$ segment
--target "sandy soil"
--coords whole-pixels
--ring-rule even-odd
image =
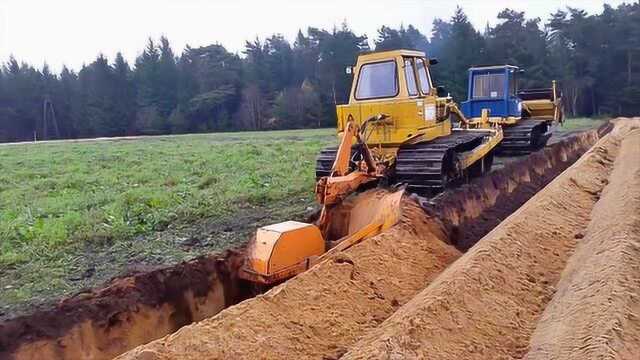
[[[624,139],[609,182],[592,212],[592,218],[578,247],[565,269],[556,294],[547,307],[533,335],[527,359],[637,359],[640,355],[640,243],[640,130],[635,130]]]
[[[376,333],[379,325],[428,285],[461,254],[449,244],[452,230],[471,229],[481,232],[467,216],[464,209],[470,210],[480,223],[494,224],[480,216],[487,207],[502,207],[511,200],[521,201],[516,195],[522,192],[521,185],[531,182],[529,196],[549,181],[541,174],[570,160],[566,149],[548,156],[543,154],[513,169],[513,173],[486,178],[471,198],[459,199],[459,192],[435,208],[447,207],[444,220],[442,213],[427,215],[414,203],[406,199],[403,203],[404,216],[401,223],[387,232],[364,242],[263,295],[225,310],[216,316],[186,327],[171,335],[136,349],[120,357],[124,359],[279,358],[340,358],[357,342],[369,333]],[[543,252],[536,258],[540,263],[533,263],[532,269],[551,267],[557,278],[575,242],[574,233],[571,228],[564,230],[572,242],[556,250],[562,260],[556,260],[547,252]],[[553,290],[548,281],[536,287],[537,295],[545,297],[545,304],[551,297]],[[453,303],[464,299],[464,288],[474,285],[467,282],[461,289],[463,296],[446,300],[448,293],[442,294],[441,300]],[[596,201],[594,196],[604,185],[596,180],[595,189],[585,195],[592,203]],[[493,273],[485,266],[474,268],[482,279]],[[553,222],[554,215],[540,216],[544,219],[532,226],[542,227],[545,222]],[[586,209],[574,216],[574,223],[589,213]],[[530,287],[529,276],[517,286],[524,289]],[[522,225],[522,233],[536,233]],[[491,307],[497,311],[505,304],[497,303]],[[517,246],[516,252],[522,251],[526,241]],[[610,161],[605,165],[596,163],[595,167],[611,167]],[[578,147],[584,144],[577,142],[568,146]],[[507,254],[505,249],[496,259]],[[496,217],[505,215],[494,211]],[[589,135],[580,141],[588,142]],[[572,210],[569,205],[561,210]],[[586,226],[586,220],[578,223]],[[542,312],[543,305],[536,312]],[[504,266],[497,271],[505,271]]]
[[[120,359],[178,359],[227,358],[232,359],[253,358],[287,358],[293,354],[313,358],[337,358],[365,332],[377,326],[422,288],[461,254],[456,249],[442,241],[445,235],[440,227],[428,218],[414,201],[404,200],[402,222],[387,232],[361,243],[262,295],[229,308],[212,318],[183,328],[174,334],[123,355]]]
[[[547,304],[552,300],[563,271],[577,244],[583,237],[601,193],[607,183],[623,137],[630,130],[626,127],[602,139],[586,155],[485,237],[420,293],[377,328],[369,333],[348,351],[342,359],[382,358],[387,359],[425,358],[434,359],[499,359],[522,358],[529,350],[529,341]],[[539,350],[546,344],[555,353],[561,348],[584,345],[571,338],[582,335],[566,328],[561,319],[564,314],[561,310],[549,321],[554,332],[548,333],[541,329],[540,340],[534,339],[532,358],[551,358]],[[637,302],[637,279],[622,275],[629,287],[619,287],[620,292],[626,295],[614,296],[619,304],[630,307]],[[569,309],[570,314],[584,322],[580,327],[586,332],[595,332],[589,323],[594,320],[586,313],[578,313]],[[631,145],[624,145],[625,153],[620,159],[632,160],[638,158],[639,151]],[[606,319],[628,319],[629,315],[624,306],[613,315],[603,314]],[[557,343],[556,333],[564,329],[566,344]],[[595,330],[596,333],[623,327],[609,323],[609,329],[605,326]],[[629,211],[627,204],[612,200],[616,207]],[[594,358],[587,353],[576,354],[576,358]],[[618,345],[628,353],[635,348]],[[601,295],[608,301],[615,292]],[[629,330],[627,337],[637,336],[637,332]],[[634,329],[638,322],[634,320],[627,328]],[[586,338],[587,346],[598,344]],[[627,216],[638,220],[638,216],[627,212]],[[610,257],[607,262],[616,261],[615,257]],[[627,271],[637,271],[637,266]]]
[[[204,268],[185,265],[191,269],[185,273],[181,267],[137,275],[133,291],[97,291],[74,298],[52,309],[0,325],[0,358],[12,352],[18,357],[31,358],[38,354],[47,358],[110,358],[137,345],[164,336],[192,320],[199,321],[240,300],[233,291],[240,289],[232,271],[212,282],[217,286],[198,288],[207,283],[205,274],[219,274],[215,261]],[[609,130],[605,128],[583,133],[512,164],[432,200],[412,196],[431,217],[421,213],[411,204],[399,231],[406,231],[414,244],[416,236],[431,241],[433,236],[465,251],[571,164],[598,140],[598,136]],[[264,357],[337,357],[354,342],[390,314],[389,308],[375,309],[373,321],[365,306],[357,307],[358,314],[349,314],[347,324],[338,331],[332,329],[349,308],[341,305],[336,314],[320,314],[327,304],[348,304],[354,291],[321,292],[309,291],[316,296],[307,299],[302,310],[284,316],[286,324],[280,327],[280,313],[260,319],[260,335],[273,327],[279,331],[269,334],[265,340],[283,347],[281,351],[270,350]],[[392,311],[422,289],[428,282],[411,281],[412,277],[429,272],[428,263],[418,262],[417,270],[404,267],[391,285],[382,283],[381,289],[375,288],[373,294],[360,292],[371,297],[354,296],[355,301],[368,301],[401,291],[401,298],[391,301]],[[380,267],[374,275],[385,280],[399,267],[397,261],[408,256],[409,248],[386,269],[388,256],[379,256],[370,248],[362,253],[373,257],[382,264],[353,262],[349,256],[335,258],[330,266],[342,268],[353,263],[352,269],[364,269],[369,274],[374,265]],[[238,351],[225,349],[213,351],[203,350],[207,355],[226,357],[244,356],[255,357],[254,349],[236,340],[228,345],[247,349]],[[187,341],[183,351],[202,348],[201,342],[208,342],[210,338],[198,336],[198,331],[192,330],[192,337],[183,336],[170,341]],[[286,306],[296,306],[303,301],[293,302],[278,295],[273,298],[283,312]],[[300,287],[286,288],[288,292],[304,298],[308,281]],[[257,316],[257,312],[247,308],[255,306],[272,311],[258,300],[242,310]],[[297,336],[303,323],[309,325],[314,336]],[[239,318],[228,317],[225,324],[241,322]],[[376,241],[398,241],[394,235]],[[243,340],[250,343],[254,337],[247,335]],[[141,355],[156,357],[152,350]],[[340,286],[346,286],[350,282],[341,279]],[[328,325],[315,325],[331,319]],[[182,291],[187,284],[193,291]],[[394,251],[382,246],[379,251]],[[339,298],[327,301],[326,296]],[[360,283],[355,277],[348,281]],[[186,355],[170,353],[179,358]],[[443,269],[435,267],[434,274]],[[447,236],[442,237],[442,227]],[[121,289],[117,285],[109,289]],[[120,297],[114,301],[113,294]],[[323,275],[333,273],[327,270]]]
[[[36,311],[32,314],[0,323],[0,359],[109,359],[137,345],[148,342],[173,332],[189,323],[210,317],[223,309],[248,297],[233,276],[241,264],[243,252],[230,250],[222,254],[202,257],[170,267],[113,279],[106,287],[80,293],[64,300],[51,309]]]

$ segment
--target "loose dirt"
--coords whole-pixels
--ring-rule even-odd
[[[402,222],[389,231],[357,245],[262,295],[234,306],[207,320],[183,328],[174,334],[125,355],[121,359],[147,359],[256,358],[289,358],[293,353],[315,358],[337,358],[366,331],[376,327],[459,256],[459,251],[444,242],[445,236],[442,228],[428,218],[415,202],[405,200],[402,204]]]
[[[640,353],[640,264],[640,130],[635,130],[624,139],[608,184],[592,212],[591,220],[575,253],[570,260],[558,285],[558,290],[542,316],[533,335],[526,359],[637,359]]]
[[[602,139],[586,155],[492,231],[420,293],[377,328],[365,336],[346,353],[343,359],[385,358],[474,359],[496,359],[521,358],[527,354],[531,337],[546,306],[553,297],[568,260],[582,238],[591,218],[591,213],[607,183],[623,138],[630,129],[626,126]],[[561,355],[555,358],[565,358],[558,349],[575,346],[584,352],[575,358],[593,358],[580,342],[573,342],[582,335],[566,328],[562,316],[569,313],[584,322],[580,328],[591,335],[623,328],[629,339],[637,336],[637,318],[632,326],[617,325],[623,319],[635,318],[635,312],[626,312],[624,306],[630,307],[637,306],[637,276],[622,276],[628,286],[617,287],[622,295],[614,296],[619,302],[608,306],[624,305],[614,315],[606,314],[601,317],[610,320],[619,320],[596,329],[589,328],[590,316],[570,308],[562,312],[552,311],[547,321],[550,332],[541,329],[533,344],[532,358],[554,358],[543,351]],[[629,149],[625,145],[626,153],[620,159],[631,160],[638,157],[638,149]],[[598,344],[587,336],[581,339],[587,346]],[[604,302],[610,301],[614,292],[600,295]],[[566,342],[554,343],[563,331]],[[638,221],[639,215],[626,212],[626,216]],[[627,204],[617,202],[616,206],[628,211]],[[633,348],[621,346],[627,353],[633,353]],[[622,274],[638,270],[636,265]],[[576,266],[584,265],[577,258]],[[605,281],[603,277],[598,277],[597,282]],[[588,284],[594,278],[583,280]],[[609,349],[603,346],[600,351]],[[615,262],[615,258],[606,259]]]
[[[139,275],[148,281],[120,279],[114,290],[102,290],[84,294],[47,312],[42,312],[0,325],[0,357],[10,353],[20,358],[109,358],[135,346],[163,336],[193,321],[203,321],[182,328],[178,332],[122,355],[122,359],[211,358],[339,358],[367,335],[374,334],[379,326],[432,282],[467,249],[582,155],[609,128],[603,127],[598,131],[589,131],[555,144],[550,148],[510,164],[488,176],[431,200],[407,196],[402,202],[403,216],[400,223],[386,232],[359,244],[266,293],[211,316],[247,296],[250,289],[233,275],[238,266],[237,257],[229,258],[215,266],[208,260],[199,266],[187,265],[198,272],[169,269]],[[572,248],[571,244],[562,250],[563,261],[550,263],[558,273]],[[547,302],[553,291],[541,285]],[[57,320],[63,325],[58,329],[54,328]],[[180,276],[184,276],[186,285],[181,285]],[[39,317],[46,318],[44,326]],[[68,315],[69,319],[56,320]]]
[[[236,303],[250,295],[245,292],[233,276],[241,264],[242,251],[228,251],[223,254],[203,257],[171,267],[114,279],[107,287],[77,294],[73,297],[66,299],[50,310],[40,310],[28,316],[19,317],[0,325],[0,358],[31,359],[76,359],[80,358],[103,359],[112,358],[125,350],[175,331],[185,325],[211,316],[228,306]]]
[[[581,133],[528,156],[516,162],[509,163],[499,170],[478,179],[458,189],[454,189],[431,201],[422,202],[426,210],[443,221],[450,233],[450,240],[458,249],[465,251],[500,223],[575,162],[581,156],[602,136],[611,129],[606,125],[599,129]]]
[[[494,174],[486,179],[432,201],[418,199],[427,214],[408,198],[403,201],[403,220],[399,225],[376,237],[369,239],[339,255],[261,296],[244,302],[226,310],[214,317],[184,328],[174,334],[123,355],[122,359],[256,358],[257,354],[262,358],[339,358],[355,342],[382,322],[429,283],[460,254],[451,244],[452,233],[474,228],[475,237],[485,235],[495,224],[480,215],[487,209],[506,208],[495,215],[501,219],[507,216],[513,200],[524,201],[551,180],[552,176],[539,176],[549,171],[562,171],[597,140],[598,134],[594,131],[560,145],[554,151],[539,155]],[[522,195],[523,185],[532,191]]]

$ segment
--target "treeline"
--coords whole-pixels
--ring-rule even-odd
[[[166,38],[151,40],[133,64],[128,64],[120,53],[112,61],[101,55],[77,72],[65,68],[57,75],[46,66],[39,69],[11,58],[0,69],[0,142],[39,139],[198,132],[249,129],[253,130],[334,126],[335,104],[347,101],[351,78],[343,70],[355,62],[358,53],[372,50],[366,36],[357,34],[344,24],[330,31],[314,28],[299,32],[293,44],[279,35],[247,43],[242,55],[230,53],[220,43],[198,48],[188,47],[177,57]],[[427,36],[411,25],[397,29],[381,26],[373,42],[375,50],[406,48],[420,49],[441,61],[433,70],[434,82],[444,86],[460,102],[466,97],[467,68],[472,65],[510,63],[526,69],[522,87],[549,86],[551,79],[557,79],[563,92],[568,115],[631,115],[640,114],[640,2],[615,8],[605,5],[602,14],[590,15],[579,9],[558,10],[544,25],[539,19],[526,19],[525,13],[506,9],[498,14],[499,24],[477,31],[460,8],[449,20],[435,19],[431,35]]]

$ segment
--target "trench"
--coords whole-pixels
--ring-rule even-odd
[[[237,277],[243,254],[242,248],[207,256],[167,268],[115,279],[104,288],[78,294],[63,301],[53,308],[9,320],[0,325],[0,358],[34,358],[65,359],[82,358],[107,359],[177,331],[189,324],[209,318],[244,300],[269,302],[269,294],[286,289],[280,286],[264,295],[258,295],[255,288]],[[309,347],[329,357],[339,357],[358,337],[358,331],[362,332],[381,323],[432,279],[491,230],[572,164],[612,127],[608,124],[599,129],[587,131],[561,141],[527,157],[507,164],[502,168],[459,188],[429,199],[412,195],[409,215],[430,220],[412,227],[425,227],[423,233],[429,233],[442,242],[425,244],[419,249],[424,257],[435,256],[438,266],[415,264],[420,276],[406,274],[404,282],[394,283],[380,277],[374,278],[357,268],[350,254],[340,254],[331,261],[340,271],[317,285],[321,290],[317,296],[341,289],[330,289],[344,273],[344,266],[354,268],[348,272],[349,281],[364,283],[358,291],[370,301],[359,308],[352,303],[348,307],[360,316],[371,318],[355,330],[345,327],[344,332],[354,332],[345,343],[330,340]],[[414,261],[415,251],[410,248],[397,263],[396,271],[403,272],[407,262]],[[418,240],[421,231],[406,227],[399,230]],[[328,320],[333,329],[339,328],[337,321],[341,314],[336,313],[337,318]],[[312,269],[304,276],[311,277],[321,272]],[[300,311],[312,312],[320,309],[300,307]],[[383,247],[383,234],[375,241]],[[246,341],[256,334],[246,333]],[[391,248],[385,251],[403,251]],[[378,261],[371,255],[371,262]]]
[[[614,132],[599,141],[589,152],[500,224],[382,324],[360,338],[341,359],[401,358],[458,359],[558,359],[637,358],[640,335],[640,323],[635,315],[640,308],[637,293],[640,283],[638,248],[640,237],[637,232],[639,221],[637,210],[640,206],[640,162],[636,162],[640,149],[640,121],[619,122]]]

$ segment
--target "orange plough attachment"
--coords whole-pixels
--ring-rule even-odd
[[[245,263],[239,274],[241,278],[262,284],[275,284],[305,271],[333,254],[347,249],[363,240],[374,236],[396,224],[401,217],[400,204],[404,189],[392,193],[382,190],[376,190],[354,195],[348,198],[344,202],[329,211],[329,216],[334,220],[326,230],[329,238],[325,239],[317,225],[293,221],[288,221],[263,227],[257,230],[255,239],[248,249]]]
[[[325,242],[318,227],[312,224],[293,221],[288,221],[259,228],[255,240],[250,246],[245,265],[240,274],[245,279],[260,283],[270,283],[291,277],[310,268],[312,260],[325,253]]]
[[[392,193],[386,191],[368,192],[357,195],[351,195],[363,184],[374,181],[384,176],[385,168],[375,161],[363,140],[363,134],[367,121],[361,128],[351,121],[346,126],[330,176],[323,177],[317,182],[315,190],[317,202],[323,205],[318,221],[314,224],[288,221],[259,228],[253,241],[248,247],[244,265],[239,274],[241,278],[263,284],[272,284],[280,282],[306,270],[323,260],[326,256],[345,249],[394,225],[400,217],[400,200],[405,189]],[[350,171],[351,152],[353,139],[357,140],[361,148],[362,159],[357,163],[357,169]],[[385,115],[376,115],[367,122],[384,121]]]

